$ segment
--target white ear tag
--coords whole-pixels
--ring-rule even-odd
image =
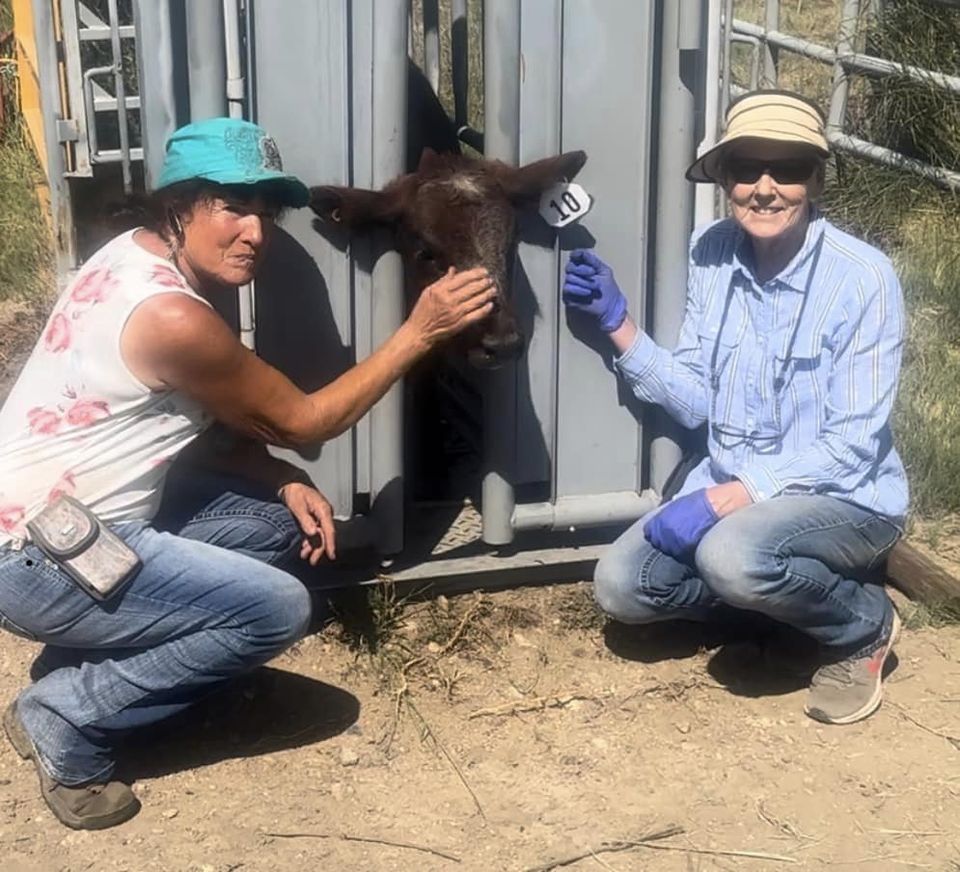
[[[592,209],[593,199],[579,184],[566,182],[559,182],[543,193],[540,202],[539,212],[548,225],[559,228],[563,227],[585,216]]]

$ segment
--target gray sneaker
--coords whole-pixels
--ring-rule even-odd
[[[129,787],[121,782],[93,783],[77,786],[64,785],[54,780],[45,770],[40,763],[32,742],[20,719],[14,701],[3,712],[3,727],[10,742],[21,758],[33,760],[40,781],[41,795],[55,816],[65,825],[74,829],[104,829],[127,821],[139,812],[141,804]]]
[[[813,676],[804,711],[813,719],[829,724],[850,724],[866,718],[879,707],[882,697],[882,681],[884,664],[899,636],[901,623],[895,609],[889,629],[869,648],[841,661],[822,666]]]

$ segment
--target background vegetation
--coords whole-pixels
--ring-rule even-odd
[[[2,104],[0,132],[0,301],[45,298],[50,292],[52,273],[51,240],[37,194],[43,178],[34,154],[27,144],[17,105],[17,69],[12,32],[12,17],[9,0],[0,0],[0,100]]]

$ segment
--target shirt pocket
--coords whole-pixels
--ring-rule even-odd
[[[710,423],[732,419],[742,423],[739,419],[743,417],[743,396],[737,397],[737,374],[740,367],[742,347],[738,342],[732,325],[727,324],[725,330],[715,324],[701,326],[697,331],[710,403]]]
[[[815,435],[821,431],[826,406],[827,378],[832,357],[824,336],[818,334],[797,345],[789,356],[775,355],[769,364],[762,379],[761,416],[764,426],[784,433],[799,424],[810,428],[810,435]]]
[[[718,324],[700,326],[697,330],[698,340],[703,363],[703,367],[708,379],[714,376],[722,376],[731,365],[735,365],[738,348],[738,344],[733,326],[728,324],[726,329],[721,329]]]

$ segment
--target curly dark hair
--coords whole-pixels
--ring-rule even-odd
[[[258,196],[262,196],[269,207],[275,208],[278,218],[285,210],[283,193],[274,183],[263,182],[252,185],[224,185],[200,178],[185,180],[146,194],[134,194],[107,207],[107,223],[114,234],[138,227],[143,227],[156,233],[167,241],[172,241],[176,233],[175,229],[184,216],[190,215],[196,207],[208,205],[217,199],[226,199],[243,203],[248,202]]]

